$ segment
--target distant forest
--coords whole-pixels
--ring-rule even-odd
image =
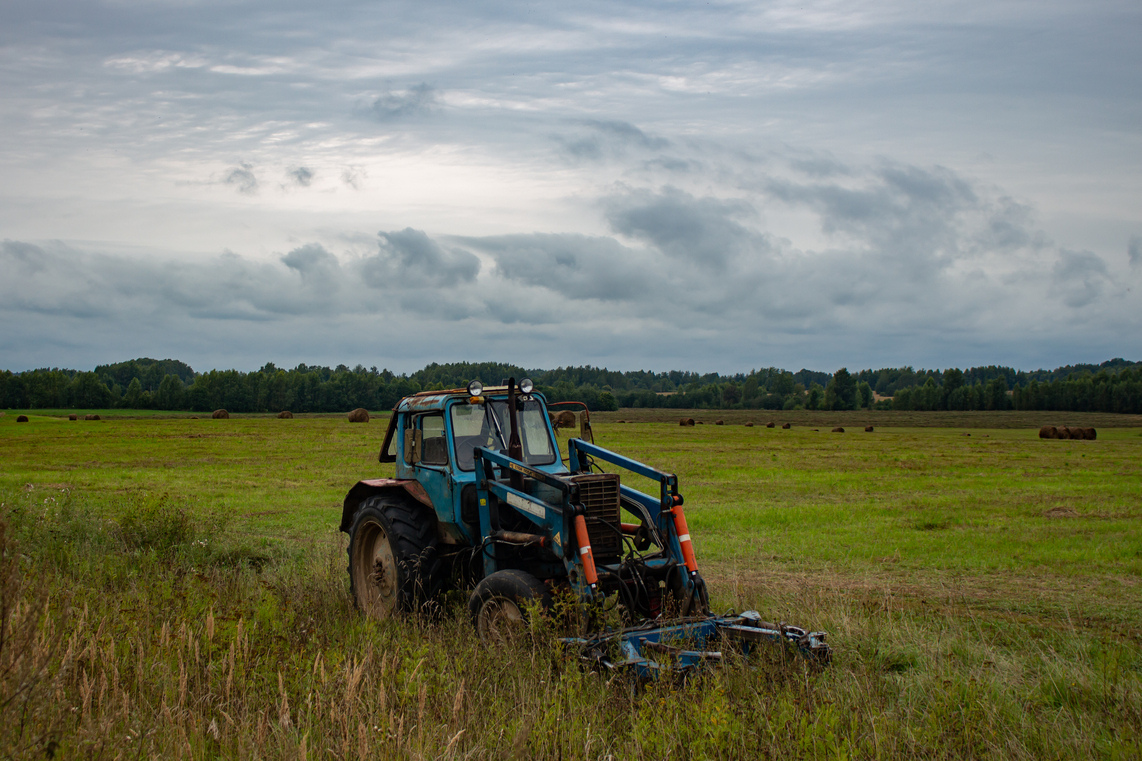
[[[288,371],[269,363],[257,371],[213,370],[199,374],[180,360],[139,359],[96,367],[91,373],[54,368],[19,372],[0,371],[0,407],[8,409],[105,409],[112,408],[205,411],[223,408],[233,412],[340,412],[359,407],[375,410],[391,409],[401,397],[418,391],[462,387],[473,378],[491,385],[509,377],[531,378],[550,401],[583,401],[591,410],[616,410],[620,408],[738,409],[1057,410],[1142,414],[1142,363],[1115,359],[1096,365],[1078,365],[1028,372],[997,366],[937,371],[907,367],[849,372],[845,367],[832,374],[807,370],[793,372],[772,367],[734,375],[638,371],[620,372],[588,366],[540,370],[495,363],[434,363],[407,376],[363,366],[313,367],[302,364]]]

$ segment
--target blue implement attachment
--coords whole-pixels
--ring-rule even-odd
[[[611,632],[605,632],[586,638],[564,638],[564,645],[576,652],[582,661],[613,671],[628,671],[643,679],[651,679],[670,674],[685,675],[706,666],[722,662],[726,647],[747,656],[757,644],[785,646],[814,665],[825,666],[831,658],[825,632],[810,632],[782,623],[774,624],[763,621],[757,611],[748,611],[741,614],[652,622]]]

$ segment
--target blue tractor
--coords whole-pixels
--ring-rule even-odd
[[[547,403],[529,380],[507,380],[502,386],[484,387],[476,380],[463,389],[424,392],[403,398],[394,408],[378,459],[396,465],[395,477],[359,481],[345,497],[340,529],[349,535],[349,570],[354,601],[364,614],[379,619],[432,604],[446,588],[475,584],[467,608],[481,640],[494,640],[526,622],[529,613],[550,608],[554,597],[563,594],[583,603],[587,610],[618,607],[625,626],[565,640],[586,658],[613,667],[632,666],[643,674],[696,667],[722,655],[710,647],[729,638],[748,650],[754,643],[777,640],[823,663],[829,655],[824,634],[762,621],[755,612],[713,617],[687,528],[677,477],[594,445],[586,408],[579,417],[581,437],[568,440],[566,459],[561,457]],[[647,494],[622,484],[618,473],[601,472],[605,463],[658,482],[658,494]]]

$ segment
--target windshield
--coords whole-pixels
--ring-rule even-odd
[[[451,418],[457,465],[461,470],[472,470],[474,466],[474,448],[479,447],[506,452],[508,439],[510,435],[510,425],[506,400],[492,400],[481,404],[456,404],[451,409]],[[556,451],[548,432],[546,415],[542,406],[537,400],[527,400],[519,414],[520,437],[523,451],[523,462],[530,465],[546,465],[555,462]]]

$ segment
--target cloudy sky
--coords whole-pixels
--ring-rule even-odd
[[[496,360],[537,367],[592,363],[618,369],[737,371],[772,365],[789,368],[1009,365],[1027,369],[1142,355],[1142,3],[873,0],[770,2],[393,3],[351,0],[2,0],[0,21],[0,368],[89,367],[140,356],[180,358],[198,369],[345,363],[412,371],[431,361]]]

